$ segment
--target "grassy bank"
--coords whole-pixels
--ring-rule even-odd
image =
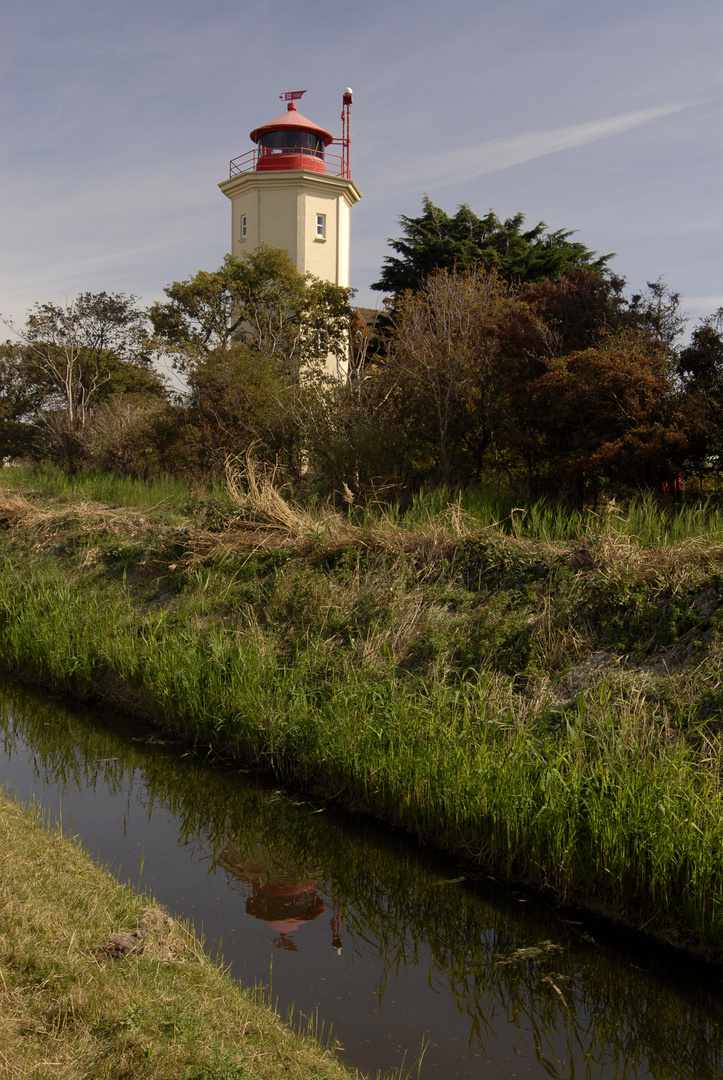
[[[291,1034],[275,1014],[233,983],[205,955],[197,939],[163,912],[96,866],[78,846],[57,831],[49,832],[38,811],[26,812],[0,797],[0,1031],[0,1078],[30,1077],[83,1080],[131,1078],[141,1080],[233,1080],[286,1077],[338,1080],[348,1075],[329,1052],[307,1038]]]
[[[409,513],[308,511],[287,503],[263,478],[231,476],[230,496],[180,498],[125,495],[135,509],[90,500],[90,489],[54,490],[51,481],[14,472],[15,492],[6,487],[0,512],[8,527],[0,535],[0,646],[5,668],[77,694],[99,697],[151,716],[166,730],[200,748],[270,770],[284,783],[305,787],[403,827],[497,873],[529,881],[562,899],[601,905],[629,921],[720,957],[723,946],[723,795],[721,789],[721,525],[712,509],[667,516],[651,504],[572,517],[537,506],[495,518],[494,500],[444,506],[437,497],[417,501]]]

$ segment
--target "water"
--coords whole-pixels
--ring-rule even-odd
[[[723,985],[720,978],[664,950],[647,947],[625,935],[568,915],[566,919],[528,895],[506,889],[486,877],[474,878],[398,834],[274,790],[245,775],[211,769],[150,735],[7,684],[0,686],[0,725],[4,734],[0,779],[25,802],[35,797],[123,880],[140,884],[180,917],[189,918],[245,985],[263,984],[284,1016],[293,1008],[292,1023],[313,1015],[343,1045],[342,1060],[372,1075],[416,1062],[424,1045],[422,1080],[541,1078],[719,1080],[723,1072]]]

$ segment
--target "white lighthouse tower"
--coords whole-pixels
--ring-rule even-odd
[[[296,102],[306,91],[295,91],[281,95],[288,103],[284,113],[250,132],[255,149],[231,161],[229,178],[218,185],[232,203],[232,255],[240,257],[264,244],[286,249],[298,270],[345,287],[350,284],[350,209],[362,196],[350,174],[349,159],[349,127],[352,90],[344,91],[342,113],[343,129],[342,140],[335,141],[332,135],[298,112]],[[331,146],[340,146],[341,155],[328,151]]]

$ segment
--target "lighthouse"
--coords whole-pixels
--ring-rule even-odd
[[[345,287],[350,285],[350,209],[362,196],[350,173],[350,109],[353,93],[348,87],[343,94],[342,117],[343,131],[341,141],[299,112],[296,103],[306,91],[292,91],[281,96],[288,106],[281,115],[251,131],[250,137],[256,148],[230,162],[229,178],[218,185],[231,202],[232,228],[231,254],[239,258],[264,244],[286,249],[298,270]]]

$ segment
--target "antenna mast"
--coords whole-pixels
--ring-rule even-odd
[[[348,86],[343,93],[343,103],[341,116],[342,124],[342,176],[346,178],[350,178],[350,110],[353,99],[352,89]]]

